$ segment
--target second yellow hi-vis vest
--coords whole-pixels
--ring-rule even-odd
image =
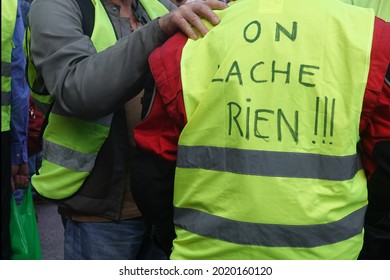
[[[337,0],[323,1],[301,0],[279,0],[275,1],[241,0],[219,13],[222,22],[210,31],[205,37],[196,41],[189,40],[183,50],[181,65],[184,100],[188,122],[180,135],[174,193],[174,218],[177,237],[174,241],[171,259],[356,259],[362,247],[364,215],[367,203],[366,179],[357,150],[361,108],[369,69],[374,20],[372,11],[345,5]]]
[[[49,115],[49,120],[43,135],[43,154],[42,165],[38,173],[32,177],[32,184],[39,194],[49,199],[56,200],[66,199],[78,191],[94,167],[96,158],[104,142],[108,136],[112,120],[113,114],[107,116],[95,121],[88,121],[66,116],[61,113],[61,109],[57,107],[54,100],[53,107]],[[98,53],[99,52],[115,44],[117,40],[114,29],[105,9],[100,0],[92,0],[95,10],[95,21],[91,39]]]
[[[11,60],[12,52],[14,45],[12,38],[14,31],[16,22],[17,12],[17,7],[18,3],[17,0],[10,0],[8,1],[2,1],[1,4],[1,132],[8,131],[10,130],[11,99]]]

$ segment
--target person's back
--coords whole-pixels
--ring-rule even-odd
[[[172,92],[179,92],[181,82],[187,121],[179,140],[174,196],[176,238],[173,244],[172,259],[357,259],[363,240],[363,223],[367,200],[366,179],[357,150],[361,110],[369,71],[374,15],[371,11],[346,5],[337,1],[291,1],[261,2],[253,0],[241,0],[221,13],[222,22],[202,40],[187,42],[181,54],[167,60],[175,43],[168,42],[150,57],[151,69],[168,115],[172,115]],[[148,128],[149,116],[136,130],[137,144],[146,150],[156,143],[161,145],[166,139],[143,143],[149,136],[141,131]],[[174,74],[174,65],[179,58],[181,69],[180,81]],[[167,153],[161,148],[161,154]]]
[[[178,236],[174,243],[173,258],[203,258],[202,249],[206,258],[297,259],[348,259],[357,257],[362,245],[364,212],[367,203],[364,172],[359,165],[359,157],[356,152],[360,111],[369,65],[369,52],[374,15],[364,11],[356,11],[334,2],[282,1],[276,3],[247,0],[237,3],[227,11],[220,26],[200,42],[188,42],[182,56],[182,75],[184,100],[188,122],[179,140],[174,199],[176,232]],[[354,27],[361,31],[358,37],[348,34]],[[194,245],[182,244],[183,240]],[[194,178],[188,185],[188,178]],[[218,49],[221,56],[215,54]]]

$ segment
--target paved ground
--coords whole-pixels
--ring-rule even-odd
[[[38,219],[38,226],[40,237],[42,252],[42,258],[45,260],[64,260],[63,252],[63,248],[64,232],[63,227],[60,216],[57,212],[57,206],[53,204],[49,203],[36,203],[36,212]]]

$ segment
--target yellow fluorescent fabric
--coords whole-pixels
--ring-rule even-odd
[[[216,259],[221,258],[242,259],[356,259],[362,245],[364,210],[367,201],[365,173],[360,169],[356,148],[363,96],[367,80],[372,39],[374,15],[371,10],[348,6],[336,0],[326,1],[297,0],[293,1],[273,1],[241,0],[219,14],[223,20],[203,38],[196,41],[189,40],[183,51],[181,65],[184,99],[188,122],[179,139],[178,166],[176,171],[174,203],[176,210],[177,237],[174,242],[173,259]],[[350,237],[330,242],[335,231],[324,232],[324,236],[313,235],[317,240],[305,248],[290,244],[287,236],[276,231],[281,246],[275,241],[266,246],[250,245],[251,237],[246,240],[249,244],[232,244],[236,238],[242,240],[243,231],[236,227],[226,228],[224,224],[234,224],[252,229],[290,230],[291,226],[297,226],[298,234],[305,227],[316,230],[331,225],[342,231],[351,231]],[[348,172],[353,171],[350,177],[331,179],[332,162],[344,162],[347,157],[356,157],[356,161],[348,161],[343,167]],[[189,209],[219,222],[206,224],[200,229],[202,235],[190,230],[198,228],[195,220],[185,219]],[[310,162],[303,161],[303,165],[273,159],[272,154],[280,156],[280,152],[291,158],[307,158]],[[189,159],[193,155],[187,150],[199,152],[201,167]],[[349,229],[347,219],[357,217],[359,229]],[[250,173],[265,169],[266,175]],[[316,164],[319,158],[325,165],[311,165],[310,161]],[[224,150],[215,158],[216,147]],[[297,170],[289,175],[284,175],[285,170]],[[205,226],[208,230],[207,237],[203,235]],[[239,156],[231,158],[231,152]],[[240,162],[242,166],[236,166],[234,162]],[[228,234],[230,242],[224,239]]]
[[[82,185],[85,179],[93,168],[96,157],[109,133],[110,126],[112,115],[106,117],[104,123],[89,121],[85,121],[70,117],[63,116],[56,114],[55,108],[55,104],[49,116],[49,121],[43,136],[44,143],[43,148],[43,160],[39,175],[34,175],[32,181],[35,188],[41,195],[53,199],[64,199],[75,193]],[[109,18],[101,2],[97,0],[91,0],[95,7],[95,17],[94,28],[91,39],[98,53],[115,44],[117,40],[116,35]],[[147,3],[145,5],[153,4],[150,10],[157,5],[158,8],[153,17],[160,16],[168,11],[163,12],[161,7],[153,2]],[[45,102],[52,102],[50,95],[41,97],[40,101]]]
[[[2,63],[1,86],[2,94],[1,99],[2,103],[1,108],[1,131],[10,131],[10,116],[11,86],[11,58],[12,50],[14,46],[12,39],[12,37],[15,27],[17,12],[17,7],[18,3],[17,0],[10,0],[6,1],[1,1],[1,59]]]
[[[167,8],[161,3],[157,0],[140,0],[141,5],[143,6],[150,19],[153,20],[158,17],[160,17],[164,15],[169,12],[168,11]]]
[[[96,156],[107,137],[109,132],[109,124],[105,125],[90,121],[84,121],[69,117],[62,116],[55,113],[55,109],[53,109],[49,116],[49,121],[43,136],[43,155],[42,166],[38,175],[34,175],[32,179],[32,183],[35,189],[43,196],[53,199],[62,199],[68,197],[76,192],[81,186],[93,167]],[[97,51],[101,51],[116,43],[116,36],[111,23],[100,1],[93,1],[95,8],[95,23],[93,32],[91,38]]]

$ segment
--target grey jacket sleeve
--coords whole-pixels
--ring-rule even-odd
[[[90,38],[82,33],[82,16],[78,4],[73,0],[35,0],[31,6],[29,17],[29,22],[31,30],[31,57],[38,71],[43,78],[49,92],[54,98],[57,104],[67,115],[89,119],[100,118],[112,112],[120,105],[132,98],[138,93],[131,89],[142,79],[148,65],[148,56],[153,50],[168,39],[155,20],[130,35],[118,40],[116,44],[101,52],[97,53]]]

